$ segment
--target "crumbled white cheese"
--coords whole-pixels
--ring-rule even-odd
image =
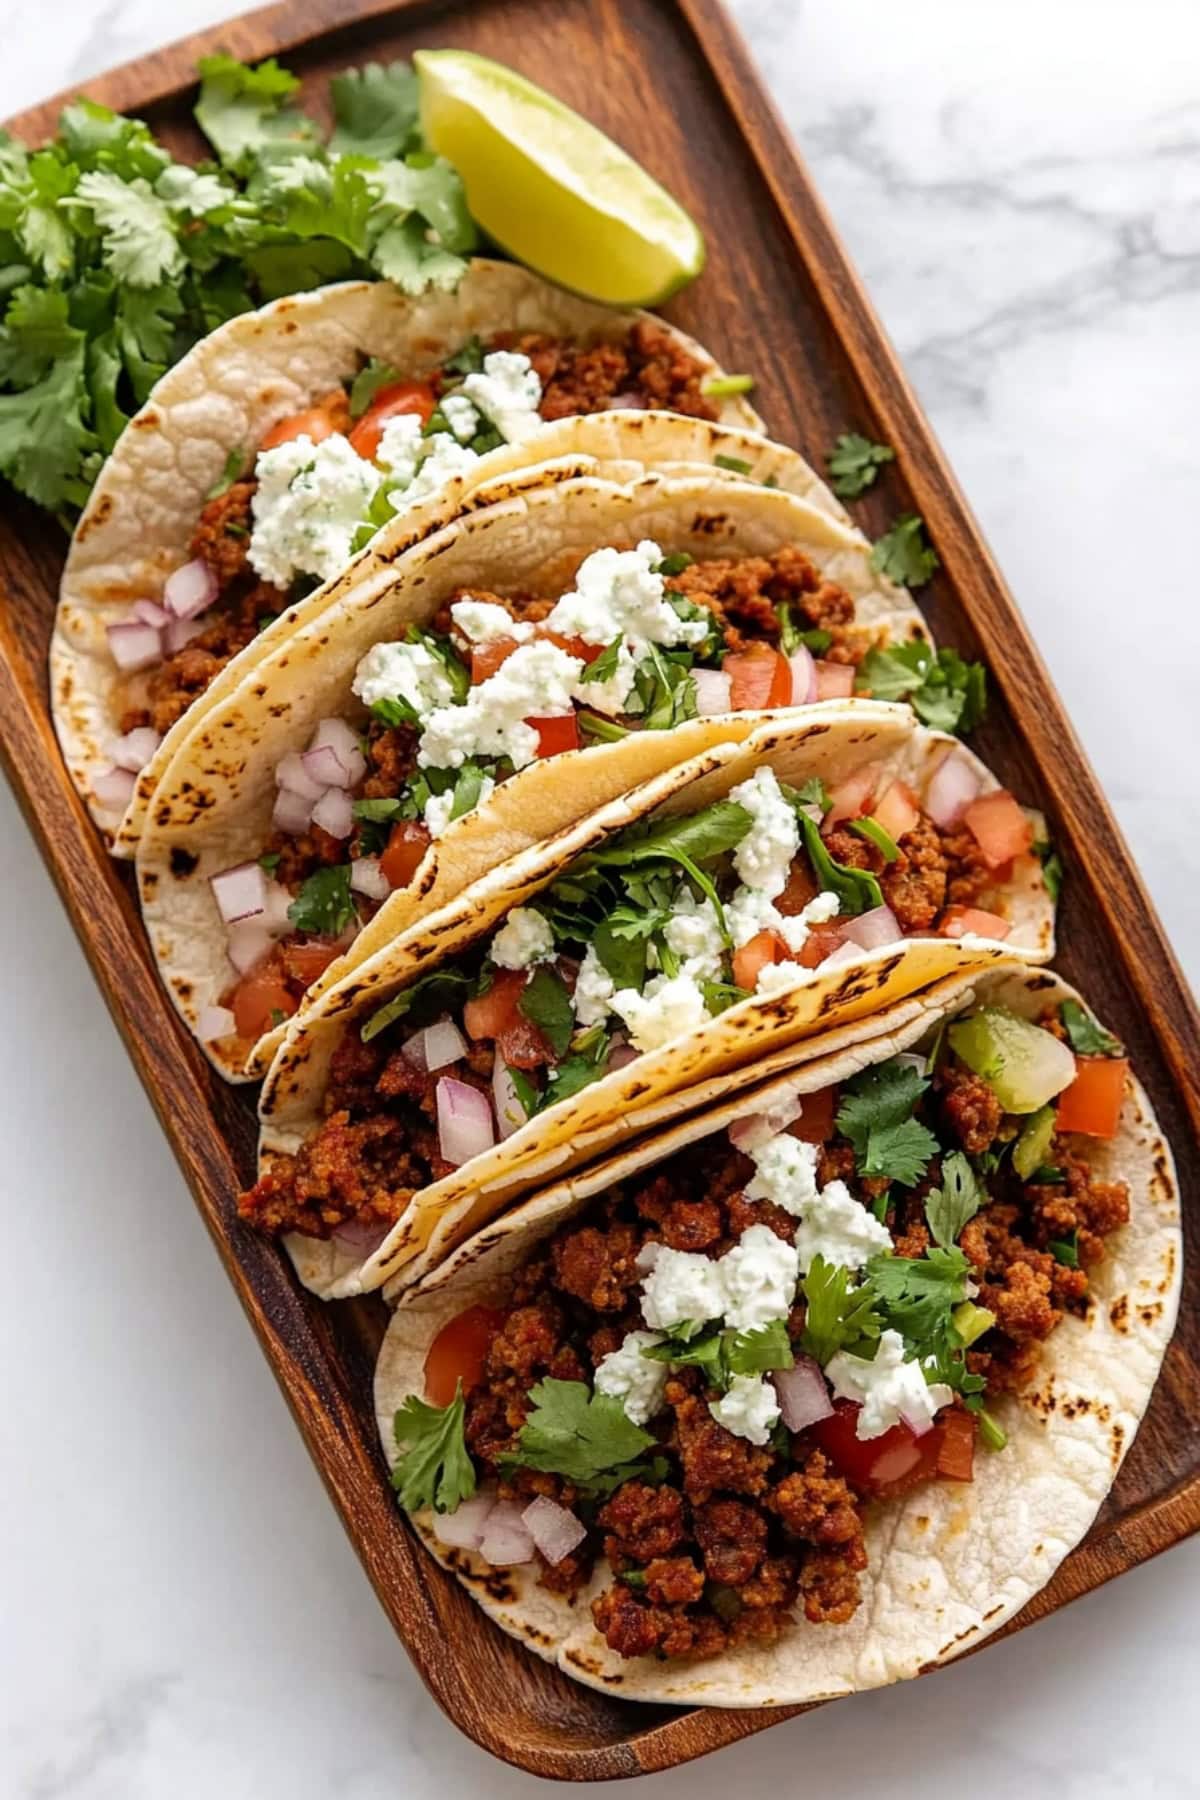
[[[508,442],[518,442],[542,424],[537,408],[542,394],[541,383],[528,357],[519,352],[497,351],[485,356],[482,371],[468,375],[463,382],[462,393],[495,427]]]
[[[755,1330],[787,1315],[793,1303],[799,1272],[796,1250],[765,1225],[752,1225],[744,1231],[738,1244],[721,1258],[718,1265],[725,1296],[723,1312],[726,1324],[740,1330]]]
[[[549,628],[565,635],[582,637],[587,643],[607,645],[620,634],[636,656],[653,643],[666,648],[701,644],[708,633],[707,620],[682,620],[665,598],[665,578],[655,570],[664,557],[658,544],[644,539],[632,551],[605,547],[590,554],[578,568],[575,589],[562,596],[546,620]]]
[[[439,409],[459,443],[468,444],[477,433],[480,425],[479,413],[464,393],[449,394],[440,402]]]
[[[529,622],[516,620],[500,605],[467,597],[452,604],[450,609],[452,620],[460,632],[473,644],[482,646],[492,644],[503,639],[512,639],[519,643],[528,641],[534,634],[534,626]]]
[[[384,642],[374,645],[358,663],[351,690],[368,708],[387,698],[405,701],[422,720],[453,700],[454,688],[443,662],[422,643]]]
[[[763,930],[775,931],[793,953],[798,953],[807,939],[811,924],[825,923],[839,911],[838,895],[828,891],[819,893],[796,915],[783,915],[768,895],[760,889],[740,886],[725,904],[726,919],[735,948],[742,946]]]
[[[819,1151],[817,1146],[784,1133],[752,1148],[748,1152],[756,1166],[756,1173],[744,1190],[747,1199],[770,1201],[799,1219],[805,1207],[819,1195],[816,1172]]]
[[[772,1428],[780,1416],[780,1407],[775,1389],[762,1375],[737,1375],[732,1378],[728,1391],[717,1400],[708,1402],[711,1416],[728,1431],[760,1447],[769,1443]]]
[[[798,983],[808,978],[810,972],[800,963],[787,959],[776,963],[764,965],[759,971],[756,980],[755,991],[760,997],[771,998],[790,989]]]
[[[804,1204],[801,1220],[796,1232],[795,1244],[803,1271],[807,1271],[816,1255],[820,1254],[828,1264],[855,1269],[863,1268],[872,1256],[891,1247],[892,1238],[885,1225],[853,1196],[842,1180],[833,1180]]]
[[[519,646],[492,677],[472,688],[464,705],[439,707],[427,720],[417,759],[423,767],[458,768],[471,756],[492,760],[509,757],[517,770],[532,762],[538,754],[538,733],[526,720],[562,716],[573,711],[570,699],[583,664],[545,639]]]
[[[806,926],[826,923],[838,914],[840,907],[839,897],[831,891],[825,890],[817,894],[803,909],[800,917]]]
[[[423,458],[425,442],[421,418],[415,414],[400,414],[386,420],[382,428],[374,460],[403,486],[412,480]]]
[[[609,1014],[615,987],[613,980],[599,958],[593,944],[588,944],[580,966],[572,999],[577,1023],[583,1027],[590,1027],[603,1021]]]
[[[733,852],[734,866],[742,882],[774,899],[786,887],[792,863],[799,846],[799,829],[794,811],[781,792],[774,771],[768,767],[759,767],[751,778],[732,789],[729,798],[746,809],[752,816],[752,826]]]
[[[251,566],[262,579],[284,590],[300,575],[332,579],[350,559],[351,543],[383,477],[374,464],[358,456],[345,436],[334,434],[315,445],[306,434],[260,453],[255,468],[257,484],[252,503],[253,525],[247,553]]]
[[[667,1364],[643,1355],[643,1351],[660,1343],[662,1339],[658,1332],[637,1330],[627,1333],[618,1349],[603,1357],[595,1368],[594,1387],[596,1392],[619,1399],[628,1418],[636,1425],[643,1426],[660,1410],[669,1371]]]
[[[873,1360],[868,1361],[840,1350],[827,1364],[825,1372],[836,1396],[862,1403],[856,1426],[857,1438],[865,1440],[878,1437],[903,1419],[916,1431],[932,1425],[938,1410],[952,1401],[952,1389],[943,1383],[928,1383],[920,1362],[905,1359],[903,1337],[891,1328],[882,1333]]]
[[[634,1046],[642,1052],[652,1051],[700,1027],[709,1017],[704,996],[691,974],[683,971],[671,978],[661,975],[650,978],[641,994],[634,988],[620,989],[612,996],[611,1007],[624,1021]]]
[[[399,512],[437,494],[453,479],[470,474],[480,459],[476,452],[463,445],[447,433],[436,433],[424,439],[425,453],[412,479],[406,484],[390,488],[388,497],[392,505]]]
[[[719,921],[711,900],[706,895],[698,904],[689,887],[681,885],[674,896],[672,915],[664,929],[664,936],[668,947],[683,962],[683,971],[696,980],[717,980],[721,978],[724,944]]]
[[[534,963],[551,960],[554,956],[554,938],[550,924],[537,909],[518,906],[509,913],[505,923],[492,939],[489,952],[492,961],[502,968],[513,970],[526,968]]]
[[[722,1317],[726,1297],[721,1264],[697,1253],[679,1251],[659,1243],[646,1244],[637,1258],[637,1268],[643,1272],[642,1315],[647,1325],[657,1331],[668,1331],[685,1322],[699,1324]]]

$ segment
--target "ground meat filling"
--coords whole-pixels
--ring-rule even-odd
[[[539,411],[545,421],[618,408],[667,410],[707,420],[717,419],[717,406],[701,392],[708,370],[655,321],[636,321],[624,344],[596,344],[586,347],[541,334],[505,334],[496,338],[490,347],[519,351],[529,357],[543,388]]]
[[[828,631],[832,644],[820,653],[826,660],[858,664],[866,650],[866,642],[853,632],[854,601],[842,587],[825,579],[811,559],[795,546],[786,546],[767,557],[743,557],[696,562],[671,579],[671,587],[712,611],[721,623],[726,648],[737,651],[751,641],[777,642],[781,633],[777,607],[790,605],[800,628]]]
[[[944,908],[950,904],[973,905],[1004,882],[1007,871],[988,867],[974,837],[964,829],[941,830],[926,814],[921,816],[911,830],[898,840],[899,856],[889,863],[876,844],[838,826],[824,838],[832,858],[844,865],[874,872],[879,881],[884,903],[890,907],[905,935],[931,931]]]

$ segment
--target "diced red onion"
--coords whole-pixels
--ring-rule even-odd
[[[818,695],[817,666],[810,651],[803,645],[789,656],[788,660],[792,675],[792,693],[791,704],[795,706],[807,704],[816,700]]]
[[[350,889],[376,901],[386,900],[392,891],[390,883],[382,870],[380,859],[375,857],[360,857],[351,863]]]
[[[607,1061],[606,1068],[609,1072],[621,1069],[638,1060],[642,1053],[629,1042],[616,1042],[611,1050]]]
[[[167,611],[179,619],[190,619],[208,608],[217,597],[218,585],[215,575],[203,559],[195,558],[176,569],[168,578],[163,589],[163,603]]]
[[[324,791],[331,787],[347,789],[353,785],[347,769],[332,746],[327,744],[305,750],[299,758],[309,782],[317,785]]]
[[[815,1360],[805,1355],[798,1355],[792,1368],[776,1371],[771,1378],[777,1393],[783,1422],[789,1431],[800,1432],[832,1414],[834,1410],[823,1373]]]
[[[440,1543],[452,1548],[479,1550],[488,1519],[497,1504],[496,1495],[491,1490],[477,1493],[463,1502],[451,1513],[435,1514],[432,1522],[434,1533]]]
[[[635,410],[639,411],[647,409],[647,402],[638,392],[623,392],[611,397],[606,404],[606,410]]]
[[[467,1049],[466,1040],[451,1019],[442,1019],[426,1027],[424,1052],[427,1071],[432,1073],[462,1059]]]
[[[158,629],[134,618],[110,624],[106,629],[109,648],[116,664],[124,673],[131,673],[153,665],[162,659],[162,640]]]
[[[959,823],[968,806],[978,796],[980,785],[978,776],[964,755],[954,748],[940,763],[928,783],[924,800],[924,809],[939,827],[948,829]]]
[[[526,1112],[517,1093],[511,1072],[498,1053],[494,1058],[492,1081],[494,1106],[499,1135],[502,1140],[510,1136],[526,1122]]]
[[[513,1566],[528,1563],[534,1559],[534,1541],[523,1521],[521,1509],[514,1502],[503,1500],[495,1503],[487,1518],[479,1545],[479,1552],[488,1563],[494,1566]]]
[[[825,970],[856,961],[863,954],[861,946],[851,941],[843,940],[823,958],[818,966]]]
[[[697,711],[700,716],[713,716],[729,712],[731,708],[732,677],[720,670],[711,670],[703,668],[694,668],[691,673],[696,693]]]
[[[159,733],[150,726],[137,728],[113,740],[110,749],[116,767],[136,774],[148,763],[162,741]]]
[[[827,835],[843,820],[856,818],[867,812],[879,778],[879,764],[871,762],[860,766],[833,787],[830,796],[832,803],[823,820],[822,827],[823,834]]]
[[[361,749],[358,734],[345,720],[337,717],[331,717],[321,720],[314,734],[310,748],[314,749],[328,747],[332,749],[347,773],[347,786],[355,786],[366,774],[366,762]]]
[[[272,825],[278,829],[293,835],[299,835],[306,830],[311,821],[313,806],[313,801],[288,788],[280,788],[277,794],[272,814]]]
[[[437,1083],[436,1100],[440,1152],[445,1161],[456,1167],[460,1167],[492,1146],[495,1140],[492,1111],[486,1094],[454,1077],[442,1076]]]
[[[275,778],[278,787],[296,793],[311,802],[319,800],[329,784],[314,778],[306,769],[302,755],[293,751],[284,756],[276,767]]]
[[[423,1029],[414,1033],[401,1044],[401,1053],[419,1073],[427,1073],[425,1057],[425,1033]]]
[[[128,769],[114,765],[93,778],[92,785],[93,796],[102,807],[124,810],[132,799],[136,786],[136,774]]]
[[[854,690],[855,670],[853,665],[816,660],[814,665],[816,692],[816,698],[822,701],[850,697]]]
[[[737,1120],[728,1129],[729,1140],[740,1150],[748,1153],[782,1132],[802,1114],[802,1102],[797,1095],[784,1097],[763,1111],[754,1113]]]
[[[557,1565],[583,1542],[588,1530],[573,1512],[545,1496],[537,1496],[523,1511],[521,1518],[537,1549],[549,1564]]]
[[[312,808],[312,822],[337,839],[349,837],[353,829],[352,801],[349,793],[341,787],[331,787]]]
[[[226,950],[230,961],[239,974],[247,974],[270,953],[274,942],[273,937],[263,924],[255,919],[232,925],[227,934]]]
[[[171,615],[160,606],[149,600],[143,599],[136,601],[130,609],[129,618],[149,625],[160,630],[168,624]]]
[[[266,897],[264,872],[258,862],[245,862],[219,872],[210,877],[210,883],[222,920],[230,924],[242,920],[261,916],[265,909]]]
[[[903,1422],[913,1434],[914,1438],[920,1438],[926,1435],[932,1427],[933,1420],[923,1414],[910,1413],[901,1408],[900,1415]]]
[[[197,1021],[197,1035],[200,1043],[207,1043],[236,1034],[236,1022],[233,1012],[229,1009],[215,1004],[201,1008]]]
[[[331,1233],[334,1240],[366,1256],[370,1254],[381,1244],[388,1234],[390,1227],[387,1223],[374,1220],[351,1219],[344,1222]]]
[[[264,928],[276,936],[286,935],[295,929],[289,915],[289,909],[293,902],[291,894],[284,885],[272,879],[265,881],[264,910],[260,921]]]
[[[872,950],[902,939],[904,934],[892,910],[886,904],[859,915],[839,920],[839,927],[845,940],[852,942],[864,950]]]
[[[193,619],[183,619],[169,618],[162,635],[163,649],[165,655],[175,655],[206,629],[203,618]]]

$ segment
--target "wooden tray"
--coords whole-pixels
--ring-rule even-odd
[[[1133,865],[1033,646],[823,210],[717,0],[295,0],[202,33],[87,84],[96,100],[143,115],[179,154],[199,154],[188,95],[197,56],[222,48],[250,61],[276,52],[318,89],[337,68],[438,43],[467,45],[512,63],[591,116],[667,182],[706,229],[711,257],[705,277],[670,308],[727,366],[757,375],[756,402],[774,433],[819,460],[838,432],[855,428],[896,447],[899,457],[855,514],[871,533],[908,508],[923,514],[944,570],[920,596],[939,638],[989,661],[993,709],[977,748],[1013,788],[1045,804],[1069,871],[1061,917],[1062,968],[1125,1039],[1178,1155],[1189,1245],[1181,1320],[1148,1416],[1090,1537],[1007,1630],[1018,1630],[1200,1527],[1200,1320],[1196,1228],[1200,1203],[1200,1022]],[[125,879],[104,854],[62,770],[48,716],[45,655],[64,543],[55,525],[6,493],[0,531],[3,605],[0,623],[0,743],[11,780],[100,984],[225,1265],[380,1600],[435,1698],[458,1726],[495,1755],[546,1777],[611,1779],[678,1764],[805,1710],[741,1712],[640,1707],[578,1687],[506,1639],[413,1543],[386,1482],[370,1408],[370,1369],[383,1315],[379,1301],[325,1308],[298,1288],[284,1259],[236,1221],[232,1197],[251,1172],[254,1134],[250,1099],[218,1082],[181,1031],[155,980]],[[27,142],[51,135],[63,95],[8,121]]]

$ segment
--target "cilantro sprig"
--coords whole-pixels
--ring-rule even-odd
[[[1124,1056],[1124,1047],[1120,1040],[1107,1031],[1079,1002],[1068,998],[1059,1006],[1059,1015],[1072,1049],[1079,1055],[1111,1058]]]
[[[875,544],[871,558],[872,567],[894,582],[913,588],[925,585],[940,565],[938,556],[925,539],[923,521],[917,513],[902,515]]]
[[[437,1407],[416,1396],[410,1396],[394,1416],[394,1435],[401,1454],[390,1478],[404,1508],[411,1513],[431,1505],[439,1514],[453,1511],[476,1491],[476,1474],[466,1447],[464,1431],[465,1405],[460,1381],[453,1401],[444,1407]]]
[[[968,663],[951,647],[942,647],[936,653],[926,641],[919,640],[870,649],[860,665],[856,677],[856,691],[869,692],[873,698],[888,701],[907,700],[921,721],[932,728],[950,732],[965,732],[975,729],[987,714],[986,672],[982,663]]]
[[[606,1495],[627,1480],[642,1474],[657,1476],[658,1470],[644,1460],[644,1453],[656,1447],[655,1437],[629,1420],[619,1399],[590,1391],[586,1383],[546,1377],[530,1390],[531,1409],[519,1433],[516,1449],[499,1458],[501,1466],[558,1474],[592,1495]]]
[[[851,1142],[860,1175],[884,1178],[908,1187],[917,1185],[939,1145],[931,1131],[913,1116],[914,1109],[930,1083],[912,1064],[894,1059],[860,1073],[845,1085],[837,1119],[837,1130]]]
[[[842,498],[856,498],[873,485],[882,466],[894,460],[895,452],[890,446],[878,444],[857,433],[840,435],[826,459],[832,490]]]

